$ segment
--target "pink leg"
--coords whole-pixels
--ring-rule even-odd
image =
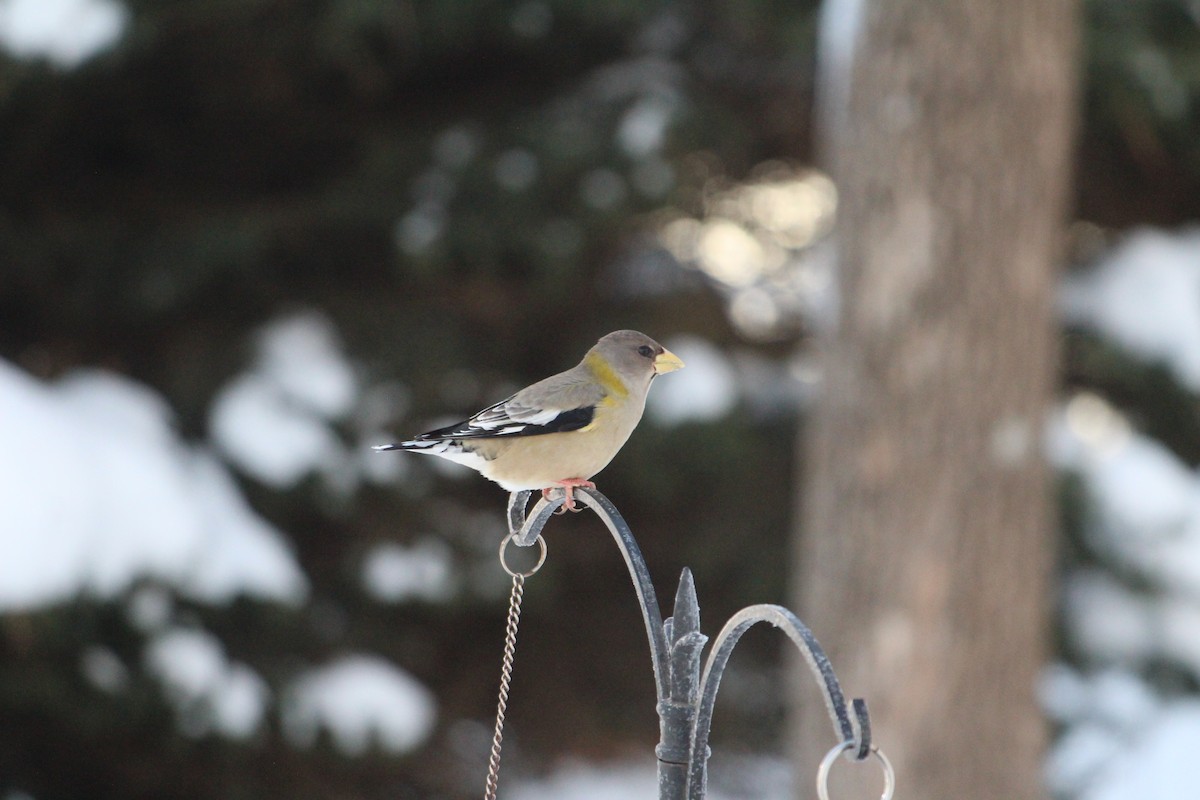
[[[547,499],[552,488],[561,487],[565,489],[566,499],[563,508],[573,512],[578,510],[573,494],[575,488],[596,488],[595,484],[591,481],[579,478],[570,478],[556,481],[553,486],[542,489],[543,498]]]

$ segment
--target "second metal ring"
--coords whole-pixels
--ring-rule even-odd
[[[502,567],[510,576],[525,578],[532,576],[543,566],[547,556],[547,545],[543,537],[539,534],[536,540],[540,552],[536,564],[527,571],[518,571],[511,568],[506,561],[506,552],[508,544],[514,539],[514,533],[509,532],[501,542],[499,548],[499,556]]]
[[[820,800],[830,800],[828,792],[828,779],[830,771],[834,762],[840,754],[855,747],[855,743],[851,741],[844,741],[833,748],[826,754],[821,763],[816,778],[818,796]],[[885,755],[877,747],[872,747],[870,751],[880,763],[884,776],[884,790],[879,800],[892,800],[895,788],[895,775],[893,767]]]

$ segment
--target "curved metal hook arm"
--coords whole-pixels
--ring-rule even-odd
[[[551,500],[541,499],[527,515],[526,506],[532,493],[528,490],[510,493],[508,508],[508,520],[509,530],[513,537],[513,543],[521,547],[533,546],[549,519],[565,501],[565,495]]]
[[[856,698],[853,703],[855,719],[852,723],[840,684],[826,655],[809,629],[789,610],[778,605],[761,604],[744,608],[731,617],[714,640],[701,677],[699,703],[694,723],[688,790],[689,800],[701,800],[705,796],[707,749],[716,697],[721,679],[730,656],[743,634],[756,624],[766,622],[784,631],[801,652],[819,684],[838,740],[852,743],[858,759],[865,758],[870,749],[870,728],[865,701]]]
[[[601,493],[593,489],[581,488],[574,491],[576,498],[595,511],[611,532],[625,561],[636,590],[649,641],[658,697],[660,701],[669,696],[667,657],[668,651],[661,612],[646,563],[628,525],[613,504]],[[534,544],[548,520],[565,501],[565,495],[560,488],[550,492],[549,499],[541,498],[526,517],[524,509],[532,492],[527,491],[511,493],[508,512],[510,531],[515,531],[513,542],[521,547]]]

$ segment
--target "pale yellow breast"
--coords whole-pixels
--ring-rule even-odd
[[[644,402],[625,401],[613,404],[601,404],[592,423],[582,430],[503,440],[480,441],[474,449],[489,460],[480,470],[482,474],[510,491],[522,489],[540,489],[567,478],[590,479],[606,466],[625,443],[641,418]]]

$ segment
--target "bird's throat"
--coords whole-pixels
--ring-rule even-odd
[[[628,396],[629,389],[616,372],[602,357],[594,353],[590,353],[584,358],[584,363],[604,389],[611,395],[622,397]]]

